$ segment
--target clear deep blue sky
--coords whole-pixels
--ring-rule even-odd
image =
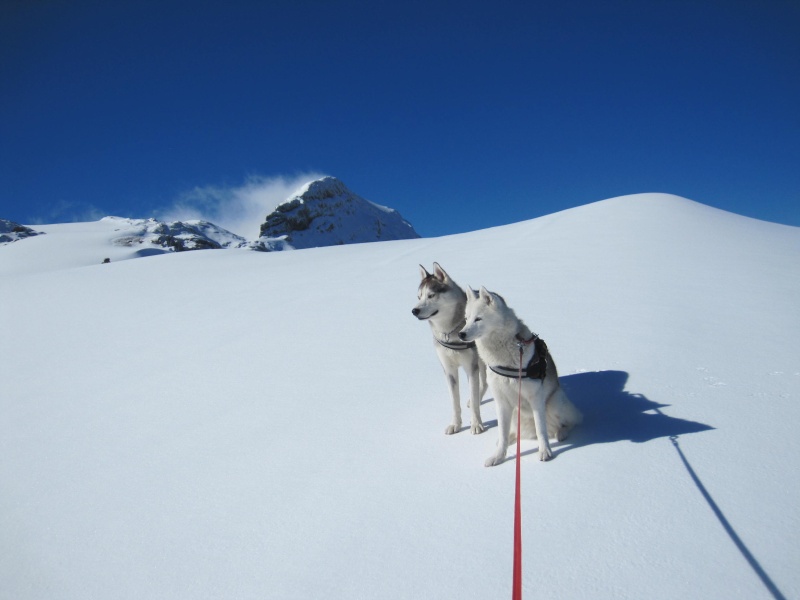
[[[360,196],[397,209],[426,237],[514,222],[619,195],[643,192],[668,192],[748,216],[800,226],[800,3],[796,0],[622,0],[494,2],[282,0],[209,2],[165,0],[0,0],[0,217],[25,223],[69,221],[94,213],[147,218],[195,187],[236,188],[251,178],[314,172],[336,175]]]

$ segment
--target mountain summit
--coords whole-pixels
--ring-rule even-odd
[[[325,177],[306,184],[294,195],[278,206],[267,217],[260,230],[261,240],[284,239],[287,244],[296,249],[357,243],[405,239],[414,239],[420,237],[414,229],[396,210],[373,203],[353,193],[345,184],[335,177]]]

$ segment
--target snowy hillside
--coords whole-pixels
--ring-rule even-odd
[[[412,317],[420,265],[438,261],[460,284],[497,290],[552,350],[567,392],[586,418],[566,442],[554,445],[555,460],[539,463],[534,440],[523,443],[522,484],[524,598],[572,599],[763,599],[800,597],[799,435],[800,396],[800,229],[747,219],[674,196],[651,194],[612,199],[521,223],[454,236],[274,253],[244,252],[171,252],[128,261],[135,247],[117,246],[105,265],[110,233],[106,223],[41,226],[44,234],[0,246],[0,382],[0,598],[31,599],[509,598],[511,588],[514,458],[492,469],[482,466],[498,436],[491,392],[483,401],[484,434],[443,435],[451,409],[427,325]]]
[[[106,217],[95,222],[40,225],[32,235],[43,234],[24,243],[8,244],[0,259],[0,275],[8,273],[29,273],[40,270],[54,270],[62,268],[86,266],[100,263],[146,257],[172,252],[215,249],[242,249],[264,251],[283,249],[283,244],[278,240],[260,240],[248,243],[244,238],[206,221],[199,220],[164,222],[153,219],[135,219],[116,217]]]
[[[420,237],[410,224],[403,219],[397,211],[368,201],[356,195],[339,180],[333,177],[327,177],[307,183],[295,196],[278,206],[266,219],[261,228],[261,237],[268,239],[285,236],[288,244],[297,249],[390,240],[412,239]]]

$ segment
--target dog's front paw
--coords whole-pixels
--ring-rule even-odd
[[[462,423],[459,421],[460,422],[455,422],[451,424],[446,428],[445,433],[447,435],[451,435],[456,433],[460,431]]]
[[[485,461],[485,466],[488,467],[496,466],[502,463],[505,459],[505,455],[496,455],[489,458]]]
[[[474,420],[471,424],[471,433],[474,434],[478,434],[483,433],[486,429],[483,423],[479,421],[475,422]]]
[[[542,444],[540,447],[538,453],[540,461],[549,461],[552,457],[552,453],[551,448],[547,445]]]

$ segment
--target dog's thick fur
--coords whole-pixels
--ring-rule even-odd
[[[497,409],[499,437],[495,454],[486,460],[485,466],[495,466],[505,461],[508,444],[516,439],[516,431],[510,434],[512,426],[516,429],[516,419],[521,418],[521,429],[539,440],[539,460],[546,461],[553,457],[549,441],[550,436],[562,442],[573,427],[582,421],[582,415],[567,397],[560,385],[556,366],[551,355],[547,352],[547,369],[544,379],[521,378],[522,416],[516,415],[520,382],[519,378],[500,375],[491,370],[491,366],[517,367],[520,363],[518,339],[529,340],[532,336],[530,329],[517,317],[501,296],[482,288],[479,293],[469,289],[465,316],[466,322],[458,337],[464,341],[475,341],[481,358],[489,366],[488,381],[494,395]],[[523,371],[535,352],[534,344],[523,346],[522,364]]]
[[[421,282],[418,289],[418,303],[412,310],[412,314],[420,320],[427,320],[434,338],[433,343],[444,372],[451,396],[453,411],[452,421],[445,430],[447,435],[459,432],[462,426],[459,384],[459,366],[466,372],[470,388],[470,399],[467,406],[471,409],[471,433],[478,434],[485,430],[480,413],[481,400],[487,388],[485,364],[481,360],[476,348],[452,349],[446,347],[437,341],[455,345],[463,344],[457,336],[465,321],[466,294],[437,263],[433,263],[434,272],[429,274],[424,267],[420,266]]]

